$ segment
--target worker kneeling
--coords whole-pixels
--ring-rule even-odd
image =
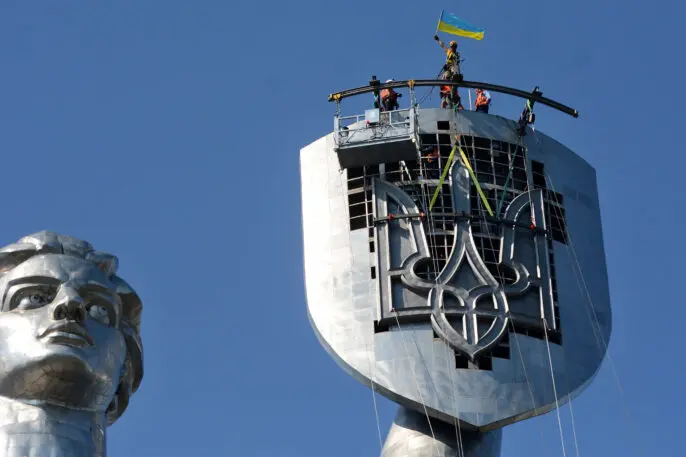
[[[397,99],[403,95],[396,92],[391,88],[389,89],[383,89],[380,94],[381,98],[382,106],[382,111],[393,111],[399,109],[399,104]],[[390,79],[385,82],[388,83],[393,82],[393,79]]]
[[[475,111],[479,112],[488,113],[491,99],[490,94],[482,89],[476,89],[476,93],[477,95],[475,103]]]

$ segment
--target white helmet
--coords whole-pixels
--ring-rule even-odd
[[[389,79],[384,82],[386,83],[392,82],[395,80],[391,79]]]

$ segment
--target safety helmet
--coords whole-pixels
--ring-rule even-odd
[[[457,46],[457,42],[455,41],[451,41],[449,44],[450,47]]]
[[[385,83],[389,83],[395,81],[393,79],[389,79],[385,81]]]

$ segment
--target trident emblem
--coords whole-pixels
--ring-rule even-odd
[[[452,201],[456,219],[453,230],[453,246],[444,266],[432,282],[416,274],[418,264],[432,260],[423,224],[420,219],[411,215],[420,214],[415,202],[401,189],[377,178],[374,183],[377,219],[383,219],[392,214],[401,215],[394,221],[378,225],[377,234],[379,247],[380,313],[377,328],[402,323],[431,322],[434,332],[455,350],[474,360],[478,355],[494,346],[506,332],[511,319],[533,327],[543,327],[542,317],[550,320],[553,306],[542,192],[538,190],[520,194],[509,205],[500,224],[500,239],[494,242],[500,253],[499,264],[515,273],[516,278],[512,283],[502,284],[493,275],[480,255],[472,233],[473,226],[480,223],[478,218],[469,216],[469,182],[463,167],[455,162],[451,175]],[[537,226],[534,230],[529,226],[533,210]]]

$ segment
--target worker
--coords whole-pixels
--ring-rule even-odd
[[[446,61],[443,68],[443,79],[447,80],[462,79],[462,76],[459,65],[460,60],[460,56],[457,50],[457,42],[452,40],[447,48],[436,34],[434,38],[446,53]]]
[[[380,102],[380,95],[379,91],[375,90],[373,93],[374,104],[374,108],[378,109],[381,107]]]
[[[526,127],[529,125],[533,125],[535,121],[535,115],[532,110],[529,102],[528,101],[522,113],[518,122],[518,135],[522,136],[526,135]]]
[[[442,85],[440,89],[441,101],[442,99],[441,108],[451,108],[456,107],[457,110],[463,110],[464,108],[461,103],[461,99],[458,92],[457,86]]]
[[[488,114],[491,98],[489,93],[480,88],[475,90],[477,95],[475,103],[475,111],[484,113]]]
[[[391,88],[387,88],[382,90],[380,94],[383,111],[391,111],[399,109],[399,105],[397,99],[403,95],[396,92]],[[394,81],[393,79],[389,79],[384,83],[390,83]]]

